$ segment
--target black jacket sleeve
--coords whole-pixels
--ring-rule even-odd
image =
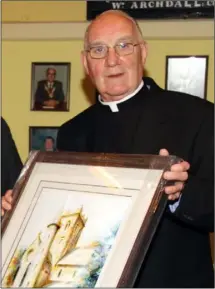
[[[208,103],[206,107],[202,122],[192,146],[192,157],[190,161],[191,165],[189,173],[189,178],[184,188],[180,203],[175,213],[176,216],[182,220],[200,229],[208,231],[214,231],[214,112],[212,104]]]
[[[22,163],[19,155],[9,127],[3,118],[1,118],[1,146],[2,152],[1,150],[2,155],[1,160],[1,195],[4,195],[7,190],[12,189],[21,171],[22,167]]]

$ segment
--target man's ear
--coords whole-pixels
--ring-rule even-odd
[[[85,72],[88,76],[89,75],[89,71],[88,66],[86,53],[87,52],[83,51],[81,53],[81,60],[83,67],[84,65]]]
[[[142,62],[144,68],[146,60],[147,59],[148,51],[148,46],[147,42],[143,41],[145,42],[141,43],[140,48],[141,46],[141,50]]]

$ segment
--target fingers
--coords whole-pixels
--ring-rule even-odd
[[[179,199],[179,198],[181,194],[182,193],[178,192],[175,194],[168,195],[168,200],[173,201]]]
[[[5,198],[5,200],[9,203],[13,202],[12,201],[12,190],[8,190],[5,194],[3,198]]]
[[[174,181],[174,185],[166,186],[164,189],[165,192],[168,196],[168,200],[176,200],[179,198],[184,187],[184,182],[187,181],[188,177],[188,171],[190,167],[189,163],[185,161],[180,162],[182,163],[175,164],[171,166],[170,171],[166,171],[163,176],[164,178],[165,179],[169,181]],[[170,154],[169,153],[166,149],[162,149],[159,151],[159,155],[163,156],[167,156]]]
[[[175,200],[179,198],[182,190],[183,190],[184,184],[183,182],[176,182],[174,186],[169,186],[165,187],[164,192],[168,195],[168,199],[171,200]]]
[[[10,210],[12,206],[11,206],[10,202],[9,202],[4,198],[6,197],[2,197],[2,208],[5,210]]]
[[[4,216],[4,211],[5,210],[1,209],[1,216]]]
[[[163,176],[164,178],[165,179],[169,181],[173,180],[182,181],[186,181],[188,178],[188,173],[186,172],[174,172],[168,171],[166,172],[165,172]]]
[[[6,195],[8,195],[12,196],[13,190],[7,190],[5,194]]]
[[[174,194],[178,192],[181,192],[182,191],[184,186],[183,182],[174,182],[176,183],[172,186],[166,186],[165,189],[166,194]]]
[[[171,166],[171,171],[176,171],[180,172],[181,171],[185,171],[189,170],[190,166],[188,162],[184,161],[180,162],[182,163],[175,164]],[[164,156],[168,156],[169,154],[169,152],[165,149],[160,149],[159,154],[159,155]]]
[[[12,190],[8,190],[2,198],[2,210],[3,210],[2,214],[4,215],[4,210],[11,210],[12,206],[11,205],[13,199],[12,196]]]
[[[159,155],[164,156],[168,156],[169,154],[169,152],[165,149],[160,149],[159,154]]]
[[[175,164],[171,166],[171,171],[168,171],[164,173],[164,178],[167,180],[171,180],[186,181],[188,179],[188,175],[187,170],[189,170],[190,166],[188,162],[184,161],[178,164]]]
[[[171,171],[178,172],[186,171],[189,170],[190,166],[190,164],[188,162],[184,161],[180,162],[182,163],[175,164],[171,166]]]

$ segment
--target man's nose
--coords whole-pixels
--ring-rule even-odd
[[[106,60],[107,65],[112,67],[113,66],[117,65],[119,60],[119,57],[114,48],[110,47],[112,48],[109,48],[107,53]]]

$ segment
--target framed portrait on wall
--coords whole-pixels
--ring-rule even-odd
[[[58,127],[46,127],[32,126],[30,127],[29,128],[29,151],[35,150],[46,151],[55,151],[56,149],[56,140],[58,131]]]
[[[207,94],[207,87],[208,65],[208,56],[197,56],[166,56],[166,74],[165,87],[167,90],[178,91],[186,93],[197,96],[201,98],[206,98]]]
[[[92,153],[56,152],[41,152],[35,151],[30,154],[29,158],[14,187],[14,205],[11,211],[6,212],[2,221],[2,260],[1,264],[2,280],[2,287],[44,288],[55,287],[80,288],[109,287],[133,287],[151,241],[167,204],[167,198],[163,191],[166,182],[163,178],[163,174],[171,165],[181,160],[174,156],[136,155],[121,155]]]
[[[70,93],[70,75],[71,65],[70,63],[50,62],[45,62],[41,63],[37,62],[32,63],[31,72],[31,110],[48,111],[69,111]]]

